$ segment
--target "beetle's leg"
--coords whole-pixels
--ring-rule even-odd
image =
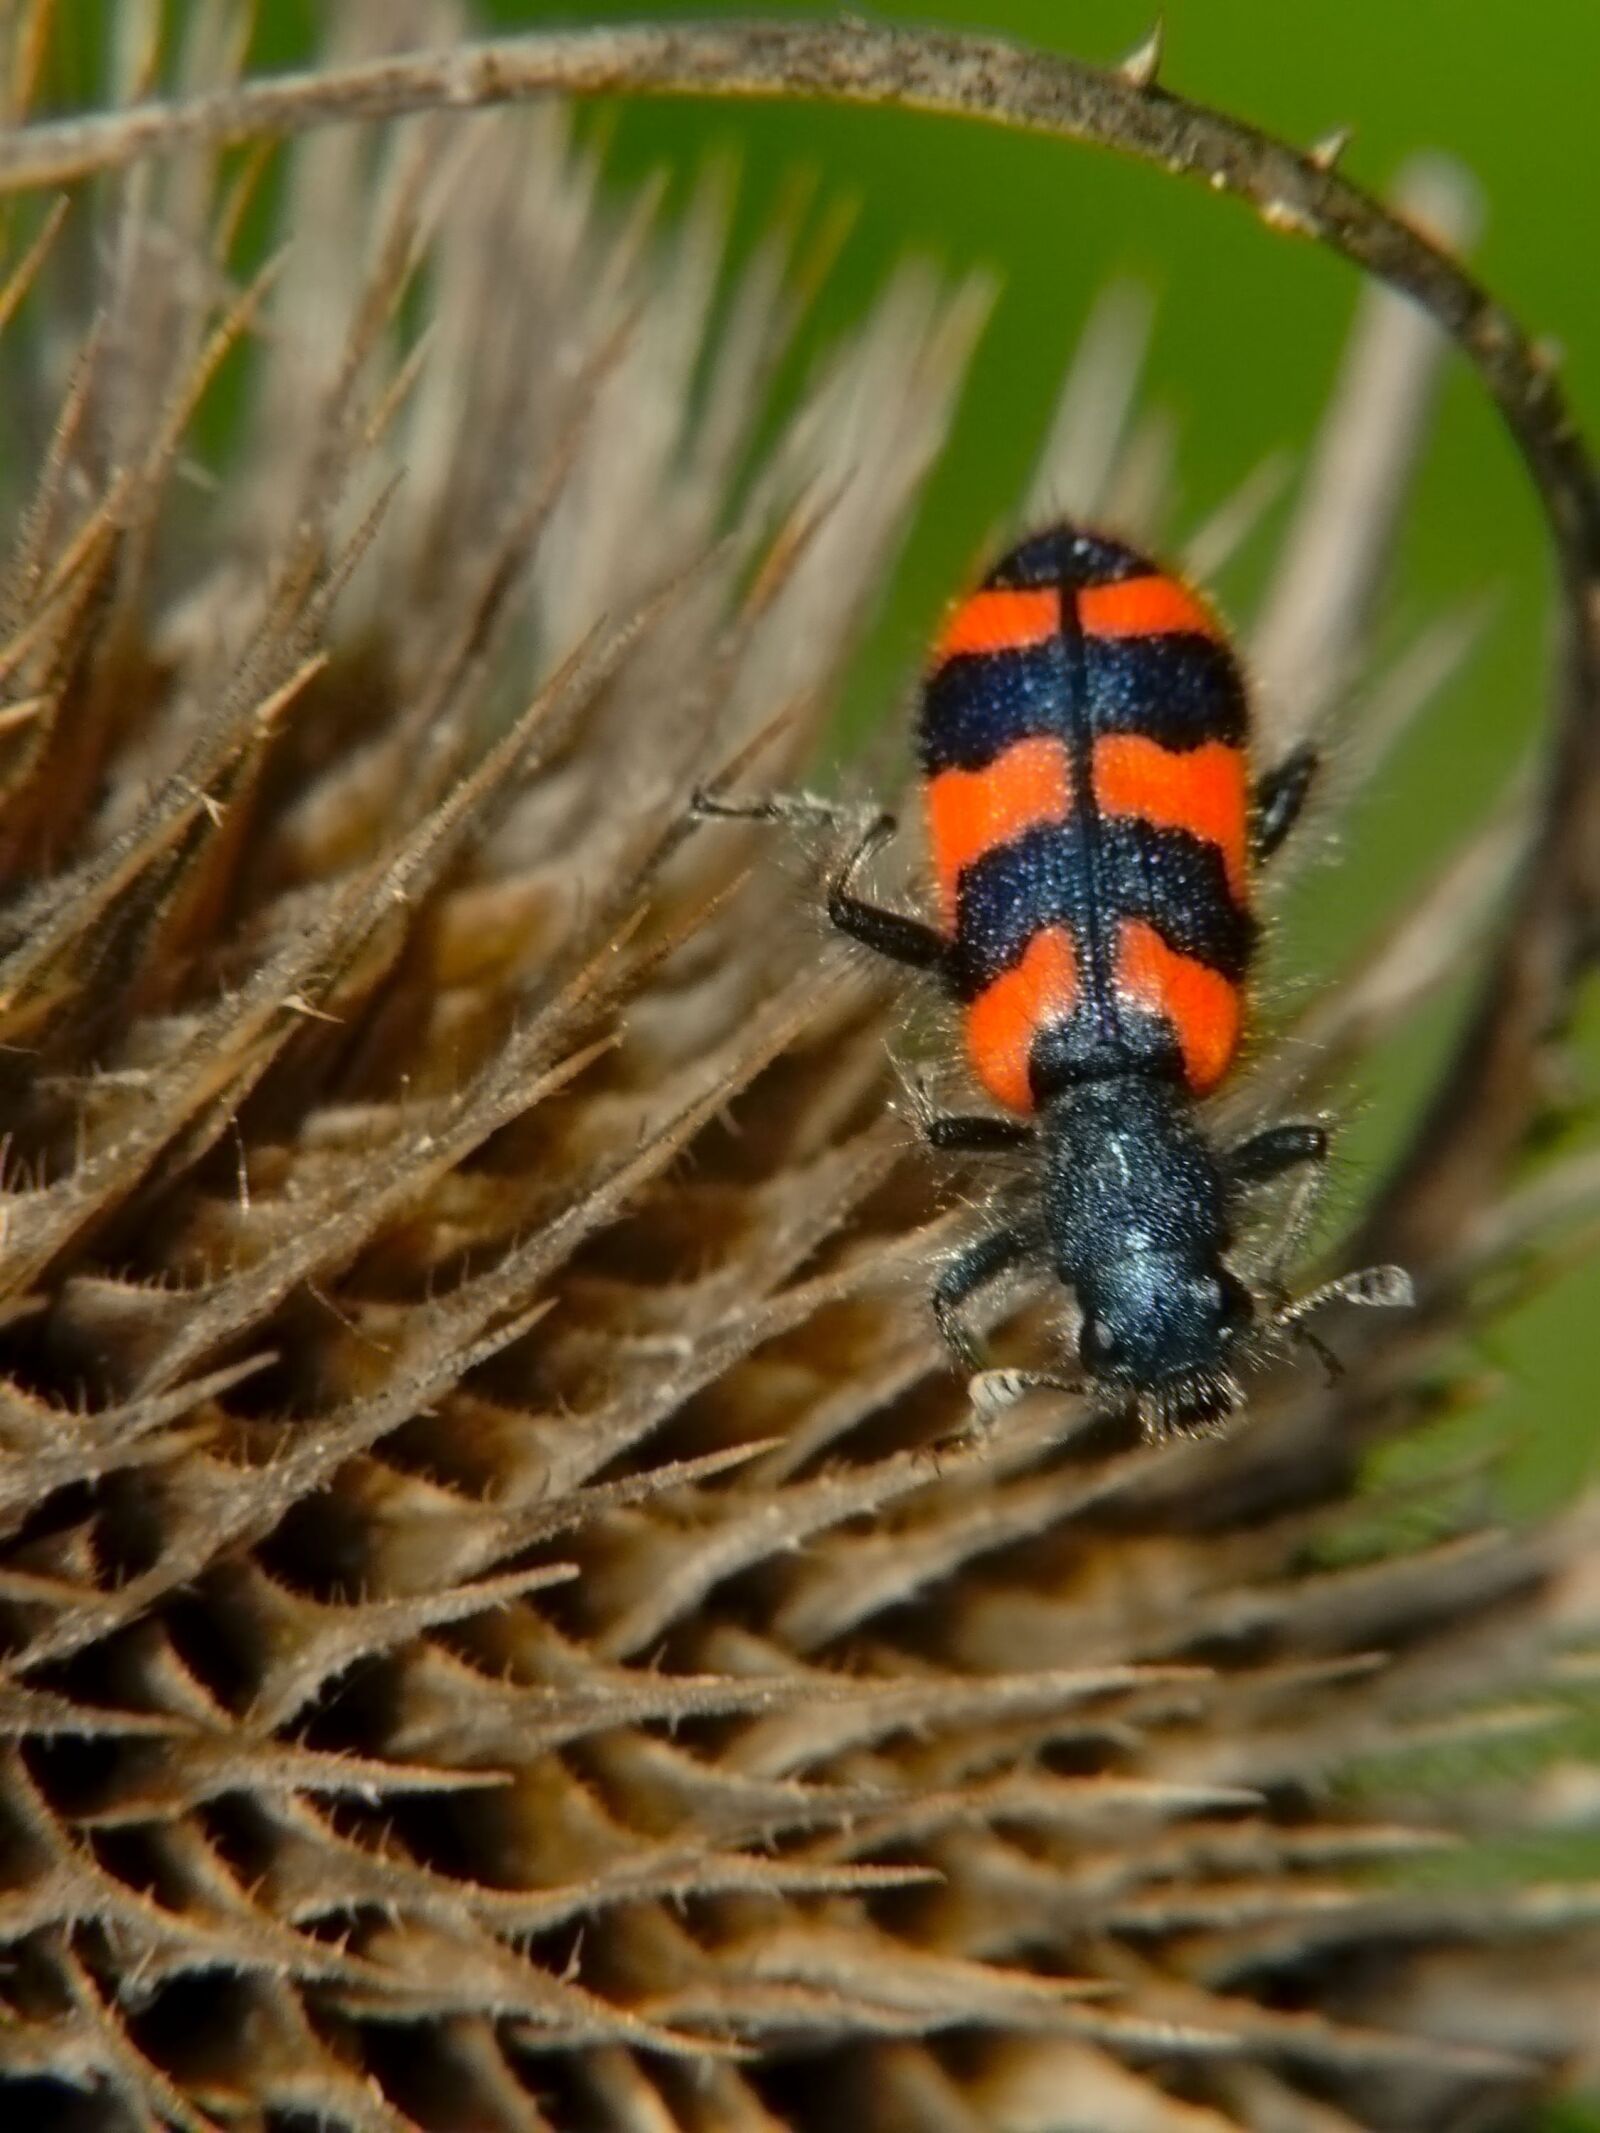
[[[1257,864],[1270,859],[1289,835],[1299,817],[1318,767],[1318,751],[1308,743],[1296,748],[1256,782],[1253,798],[1252,851]]]
[[[854,882],[864,864],[897,829],[896,817],[886,812],[863,812],[808,794],[778,795],[751,802],[728,802],[703,791],[695,793],[691,810],[701,818],[838,825],[859,824],[855,843],[828,883],[826,907],[830,923],[874,952],[908,967],[935,971],[945,966],[949,945],[944,935],[917,918],[867,902],[854,894]]]
[[[966,1246],[942,1268],[931,1294],[931,1305],[942,1337],[958,1365],[972,1374],[983,1368],[981,1352],[959,1317],[959,1306],[979,1288],[991,1282],[1030,1255],[1037,1241],[1031,1231],[1021,1226],[1010,1226],[990,1232]]]
[[[877,849],[893,835],[897,826],[894,815],[881,811],[864,827],[855,846],[828,885],[827,912],[833,925],[878,954],[911,968],[940,971],[947,962],[949,943],[943,934],[920,919],[862,900],[854,894],[854,882],[860,870]]]
[[[988,1153],[1011,1151],[1032,1145],[1036,1137],[1033,1128],[1021,1122],[990,1115],[933,1114],[924,1119],[924,1135],[929,1145],[942,1150]]]
[[[1330,1139],[1326,1129],[1316,1124],[1296,1122],[1271,1126],[1253,1135],[1227,1152],[1223,1161],[1229,1184],[1237,1188],[1259,1185],[1300,1164],[1324,1161],[1329,1153]]]

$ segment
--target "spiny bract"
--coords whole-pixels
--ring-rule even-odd
[[[1359,1448],[1455,1396],[1423,1372],[1437,1318],[1365,1328],[1342,1387],[1287,1373],[1225,1444],[1150,1446],[1043,1401],[975,1445],[924,1307],[929,1265],[960,1231],[896,1103],[885,1048],[901,1014],[803,915],[804,888],[747,834],[693,830],[686,798],[713,776],[780,781],[802,767],[939,444],[982,302],[907,270],[771,434],[767,393],[803,284],[775,236],[726,284],[714,190],[670,237],[602,206],[597,172],[551,113],[313,136],[286,157],[285,254],[245,286],[230,263],[254,163],[191,152],[15,232],[3,351],[10,488],[0,713],[0,1070],[5,1092],[0,1431],[2,2114],[9,2126],[528,2133],[542,2127],[1323,2133],[1516,2121],[1539,2082],[1594,2073],[1600,2001],[1592,1887],[1431,1883],[1395,1865],[1479,1828],[1552,1827],[1590,1811],[1593,1784],[1559,1762],[1430,1793],[1420,1756],[1544,1724],[1532,1693],[1594,1628],[1590,1511],[1515,1537],[1445,1521],[1411,1548],[1341,1552]],[[1455,966],[1487,845],[1460,861],[1451,896],[1303,1010],[1302,1043],[1262,1051],[1256,1087],[1305,1100]],[[1139,522],[1149,450],[1103,451],[1128,320],[1112,306],[1069,388],[1050,501]],[[1361,573],[1262,625],[1263,685],[1299,631],[1300,709],[1341,681],[1366,610]],[[1431,344],[1383,302],[1359,329],[1367,431],[1399,462]],[[1340,508],[1358,552],[1382,551],[1395,484],[1330,501],[1313,478],[1302,523]],[[226,387],[237,433],[207,474],[192,435]],[[1526,1243],[1512,1199],[1483,1215],[1481,1257]],[[1403,715],[1404,674],[1370,695],[1369,741]]]

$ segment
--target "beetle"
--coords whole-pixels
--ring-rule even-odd
[[[1258,938],[1255,878],[1296,826],[1318,766],[1308,744],[1254,775],[1249,695],[1240,661],[1211,605],[1181,577],[1111,536],[1059,522],[1014,545],[947,617],[923,679],[916,736],[937,922],[863,899],[858,877],[897,826],[888,813],[868,820],[828,885],[827,916],[843,932],[885,958],[939,978],[959,1009],[968,1066],[998,1111],[924,1117],[926,1138],[939,1149],[1024,1156],[1028,1188],[1016,1206],[944,1264],[931,1295],[938,1326],[985,1412],[1046,1384],[1133,1404],[1150,1431],[1215,1426],[1243,1403],[1235,1362],[1277,1327],[1305,1337],[1304,1316],[1331,1300],[1390,1305],[1411,1300],[1403,1269],[1366,1268],[1295,1300],[1254,1290],[1234,1262],[1243,1205],[1256,1187],[1327,1157],[1330,1137],[1318,1122],[1283,1121],[1219,1146],[1200,1111],[1238,1059]],[[961,1308],[979,1289],[1021,1266],[1047,1267],[1077,1301],[1076,1374],[986,1370]],[[773,819],[836,810],[804,797],[738,805],[700,794],[700,813]]]

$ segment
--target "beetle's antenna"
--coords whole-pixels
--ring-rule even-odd
[[[1409,1273],[1399,1265],[1387,1264],[1368,1267],[1342,1275],[1282,1305],[1274,1315],[1274,1324],[1291,1326],[1335,1301],[1375,1308],[1407,1308],[1415,1303],[1415,1290]]]
[[[1337,1353],[1304,1322],[1310,1315],[1332,1303],[1343,1302],[1367,1307],[1400,1308],[1412,1306],[1415,1299],[1411,1277],[1404,1268],[1391,1264],[1368,1267],[1340,1276],[1297,1297],[1282,1300],[1266,1321],[1267,1326],[1285,1331],[1295,1343],[1309,1348],[1321,1362],[1330,1386],[1344,1376],[1344,1366]]]
[[[969,1399],[981,1426],[990,1426],[1007,1410],[1021,1401],[1028,1393],[1038,1390],[1051,1390],[1074,1396],[1082,1395],[1087,1389],[1085,1381],[1070,1379],[1050,1373],[1015,1369],[997,1368],[976,1372],[969,1378],[967,1388]]]

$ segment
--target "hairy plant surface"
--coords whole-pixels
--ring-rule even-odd
[[[908,269],[780,420],[768,400],[816,262],[778,233],[730,275],[713,191],[672,235],[603,203],[597,171],[552,110],[313,134],[286,161],[282,253],[248,282],[234,263],[260,161],[193,147],[16,225],[0,314],[12,488],[0,626],[0,1220],[0,2116],[14,2126],[533,2133],[537,2128],[1328,2133],[1521,2123],[1541,2086],[1600,2077],[1600,1943],[1592,1885],[1419,1876],[1416,1861],[1464,1839],[1560,1831],[1593,1814],[1592,1772],[1520,1750],[1593,1670],[1595,1506],[1516,1534],[1484,1524],[1473,1476],[1374,1543],[1357,1473],[1368,1448],[1473,1396],[1442,1360],[1453,1332],[1589,1241],[1594,1155],[1526,1174],[1542,1091],[1498,1084],[1469,1203],[1403,1167],[1360,1241],[1408,1246],[1424,1307],[1338,1330],[1347,1376],[1283,1370],[1225,1442],[1152,1444],[1067,1402],[1036,1399],[976,1441],[923,1302],[931,1268],[970,1220],[895,1103],[905,1001],[812,924],[809,883],[751,834],[689,823],[698,783],[780,784],[805,768],[943,434],[983,301]],[[1358,767],[1377,761],[1462,649],[1453,623],[1352,689],[1439,346],[1414,314],[1370,298],[1254,642],[1272,735],[1339,710]],[[1235,1104],[1313,1105],[1476,954],[1492,899],[1538,826],[1490,822],[1347,973],[1286,1007]],[[1154,508],[1140,433],[1109,428],[1135,350],[1113,301],[1070,378],[1039,497],[1147,533]],[[1209,570],[1247,528],[1249,493],[1204,528],[1189,559]],[[194,429],[225,384],[240,432],[208,471]],[[1035,1355],[1049,1319],[1024,1297],[996,1348]],[[227,62],[202,23],[183,65],[201,83]]]

